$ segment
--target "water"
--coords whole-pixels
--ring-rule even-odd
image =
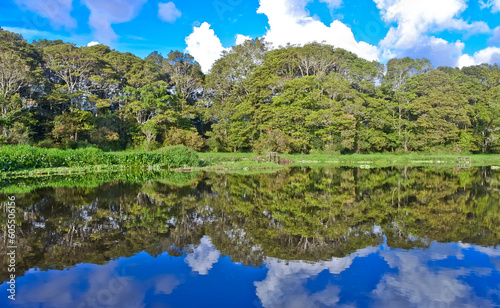
[[[294,168],[267,174],[161,173],[106,174],[6,180],[1,180],[0,200],[5,201],[8,196],[16,195],[18,246],[16,264],[16,302],[7,299],[8,279],[5,235],[6,217],[2,218],[2,240],[0,250],[1,307],[253,307],[500,307],[500,172],[489,168],[455,169],[421,168],[355,169],[331,168],[318,169]]]

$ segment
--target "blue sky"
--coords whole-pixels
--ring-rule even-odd
[[[356,1],[338,0],[181,0],[166,1],[146,0],[3,0],[0,4],[0,27],[21,34],[29,41],[40,38],[61,39],[84,46],[92,42],[102,43],[120,51],[129,52],[144,57],[154,50],[167,54],[171,50],[189,51],[201,64],[206,72],[222,51],[248,38],[264,37],[276,47],[287,43],[304,44],[313,41],[322,41],[351,51],[366,59],[384,62],[393,57],[428,57],[434,65],[463,66],[484,63],[500,63],[500,0],[419,0],[360,0]]]

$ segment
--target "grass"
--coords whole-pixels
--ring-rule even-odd
[[[368,168],[375,167],[406,166],[432,166],[453,167],[457,166],[457,158],[460,156],[470,156],[472,159],[472,166],[500,166],[500,154],[480,154],[476,155],[446,154],[411,153],[395,154],[391,153],[359,154],[343,155],[322,153],[320,154],[282,154],[279,158],[286,158],[292,162],[291,166],[327,166],[364,167]],[[277,164],[257,162],[255,159],[260,155],[253,153],[200,153],[199,155],[204,169],[235,169],[271,167],[278,168],[283,166]]]
[[[86,149],[71,151],[51,150],[26,147],[0,147],[0,167],[2,163],[1,159],[7,157],[12,161],[8,164],[3,162],[4,168],[0,170],[0,177],[24,175],[46,175],[82,173],[90,173],[106,171],[121,171],[134,168],[155,170],[167,166],[173,169],[198,171],[202,170],[227,173],[260,173],[264,170],[273,171],[287,167],[279,164],[263,161],[265,156],[254,153],[196,153],[184,147],[171,147],[152,152],[117,152],[107,153],[94,149]],[[289,166],[334,166],[372,168],[396,166],[410,166],[414,167],[425,166],[457,167],[457,159],[462,154],[392,153],[362,154],[342,155],[321,153],[319,154],[284,154],[279,157],[289,159]],[[469,155],[472,159],[472,166],[500,166],[500,154],[479,154]]]
[[[322,154],[302,155],[282,155],[293,161],[295,165],[310,165],[323,164],[344,166],[348,167],[353,166],[377,167],[400,166],[443,166],[452,167],[457,166],[457,158],[460,156],[470,156],[472,160],[472,166],[489,166],[500,165],[500,155],[496,154],[463,155],[459,154],[435,154],[413,153],[403,154],[381,153],[375,154],[363,154],[341,155]]]
[[[111,169],[119,167],[126,168],[135,168],[159,166],[170,168],[177,168],[185,166],[190,166],[195,167],[200,165],[200,161],[197,153],[183,146],[166,147],[152,152],[104,152],[98,149],[92,148],[86,148],[75,150],[45,149],[27,146],[2,146],[0,149],[0,173],[8,173],[23,172],[28,173],[40,169],[44,169],[48,172],[53,168],[71,168],[72,170],[101,168],[102,169]]]

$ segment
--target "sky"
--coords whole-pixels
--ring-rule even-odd
[[[250,38],[263,37],[276,48],[288,43],[302,45],[313,41],[324,42],[350,51],[367,60],[376,60],[384,63],[390,59],[408,56],[415,58],[427,58],[436,66],[460,67],[485,63],[500,64],[500,0],[355,0],[176,0],[171,1],[139,0],[0,0],[0,28],[21,34],[29,41],[40,38],[59,39],[75,43],[80,46],[105,44],[117,50],[145,57],[154,50],[166,55],[173,49],[190,53],[201,65],[204,72],[208,72],[223,51]]]

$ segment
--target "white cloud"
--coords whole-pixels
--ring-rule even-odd
[[[207,275],[209,271],[213,266],[213,264],[217,263],[220,256],[220,253],[213,246],[209,237],[205,236],[201,240],[200,245],[194,249],[194,252],[185,257],[185,261],[192,269],[192,271],[197,272],[201,275]]]
[[[90,47],[95,46],[100,44],[100,43],[96,41],[92,41],[88,43],[87,46],[88,47]]]
[[[320,0],[320,2],[326,3],[330,9],[334,9],[340,7],[342,3],[342,0]]]
[[[391,50],[395,53],[395,57],[399,57],[408,56],[414,58],[420,58],[424,57],[429,59],[434,66],[445,66],[456,67],[465,45],[462,41],[453,42],[449,42],[443,39],[434,37],[431,37],[427,37],[414,47],[406,49],[397,49]]]
[[[109,0],[105,1],[101,0],[81,0],[89,9],[91,13],[89,19],[89,25],[93,30],[96,39],[106,44],[109,44],[118,38],[117,34],[114,31],[111,26],[113,24],[121,23],[130,21],[136,17],[144,4],[148,0]]]
[[[378,48],[365,42],[357,42],[350,28],[336,19],[328,26],[313,17],[306,11],[305,6],[311,0],[260,0],[260,6],[257,12],[266,15],[269,21],[269,28],[264,38],[276,47],[280,46],[284,46],[288,43],[302,45],[313,41],[320,42],[325,42],[334,46],[348,50],[367,60],[378,60]],[[330,1],[324,0],[332,7],[336,7],[340,5],[341,1]]]
[[[159,9],[158,12],[158,16],[161,20],[169,23],[173,23],[179,18],[182,16],[182,13],[178,10],[173,2],[170,2],[166,3],[159,3],[158,5]]]
[[[276,47],[283,46],[288,43],[300,45],[312,42],[325,42],[334,46],[348,50],[367,60],[378,60],[378,48],[365,42],[357,42],[350,28],[338,20],[334,21],[328,26],[310,16],[306,9],[306,5],[313,0],[260,0],[260,6],[257,12],[266,15],[269,21],[269,28],[264,38]],[[227,49],[222,46],[221,42],[208,23],[204,23],[198,27],[194,27],[193,32],[186,38],[187,50],[200,64],[205,74],[209,71],[215,61],[220,58],[223,51]],[[331,9],[339,7],[343,0],[320,0]],[[237,34],[236,41],[237,46],[249,37]]]
[[[487,1],[480,1],[481,7],[482,8],[491,8],[492,13],[496,13],[500,12],[500,0],[489,0]]]
[[[16,27],[2,27],[2,29],[11,32],[22,35],[23,36],[25,40],[30,41],[41,38],[56,40],[59,39],[66,40],[70,40],[70,38],[55,34],[45,31],[35,30]]]
[[[250,36],[240,35],[242,34],[237,34],[236,39],[236,45],[238,45],[242,44],[246,41],[252,39]]]
[[[422,41],[426,33],[447,30],[463,30],[469,33],[486,33],[490,31],[488,25],[484,22],[480,22],[468,23],[461,19],[455,18],[459,15],[467,8],[466,0],[423,0],[419,1],[407,0],[374,0],[381,12],[382,19],[388,22],[394,22],[398,23],[398,27],[392,27],[385,39],[381,42],[381,46],[405,49],[411,48]]]
[[[210,29],[211,25],[205,22],[198,27],[195,27],[192,33],[185,39],[187,46],[186,51],[194,57],[199,62],[204,73],[208,73],[215,61],[220,58],[223,51],[226,50],[222,45],[220,40],[215,33],[213,29]]]
[[[493,34],[489,40],[488,43],[492,45],[500,45],[500,25],[493,30]]]
[[[475,53],[473,56],[466,54],[462,55],[459,60],[457,66],[461,68],[462,67],[467,66],[478,65],[483,63],[492,64],[500,64],[500,47],[489,47]]]
[[[468,36],[479,33],[491,33],[489,26],[483,21],[469,23],[457,17],[467,8],[466,0],[423,0],[419,1],[407,0],[374,0],[381,13],[382,19],[389,23],[397,23],[397,27],[391,27],[386,36],[380,43],[384,61],[391,57],[399,57],[408,56],[417,58],[428,57],[435,66],[441,65],[456,66],[461,60],[462,52],[464,45],[462,41],[450,42],[428,34],[446,30],[455,30],[464,32]]]
[[[56,29],[63,27],[67,29],[72,29],[77,27],[77,22],[70,14],[72,10],[72,0],[48,0],[44,1],[34,0],[15,0],[15,2],[20,8],[24,10],[28,10],[37,14],[49,20],[51,26]]]

